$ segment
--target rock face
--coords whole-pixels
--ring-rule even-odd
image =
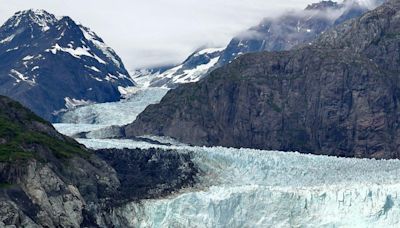
[[[122,195],[117,198],[121,199],[114,204],[119,205],[125,202],[156,198],[167,195],[176,190],[194,185],[196,182],[195,178],[198,171],[194,164],[191,160],[191,156],[187,154],[178,154],[172,150],[162,151],[152,148],[148,150],[132,150],[126,149],[122,150],[114,149],[109,149],[97,150],[96,154],[114,168],[121,183],[119,191]]]
[[[20,102],[45,119],[51,120],[58,111],[78,105],[93,102],[102,102],[115,101],[120,99],[119,87],[125,87],[134,85],[121,60],[115,52],[102,41],[96,34],[86,27],[77,24],[69,17],[58,18],[44,10],[28,10],[18,12],[0,27],[0,94],[8,96]]]
[[[96,153],[87,149],[72,139],[58,133],[50,124],[15,102],[5,97],[0,97],[0,227],[14,226],[19,227],[112,227],[122,223],[127,219],[122,216],[115,218],[112,212],[115,208],[122,208],[126,203],[146,199],[163,197],[182,188],[193,186],[198,172],[189,155],[178,154],[173,151],[166,153],[153,149],[149,150],[135,150],[111,151],[103,150]]]
[[[0,226],[13,225],[20,227],[77,227],[84,221],[84,216],[93,205],[101,205],[119,185],[119,181],[114,170],[103,161],[94,156],[91,152],[72,139],[60,134],[48,123],[17,103],[5,97],[0,97],[0,137],[3,141],[0,147],[0,202],[1,206],[0,217]]]
[[[207,78],[198,83],[186,85],[169,92],[159,104],[150,106],[140,115],[135,122],[124,129],[127,136],[152,134],[169,136],[184,142],[199,145],[215,145],[269,149],[341,156],[373,158],[400,158],[400,132],[399,124],[400,59],[399,54],[400,32],[400,2],[391,1],[357,19],[351,20],[324,34],[313,45],[286,52],[250,54],[245,55],[223,68],[216,70]]]

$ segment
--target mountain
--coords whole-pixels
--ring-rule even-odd
[[[183,85],[174,90],[168,92],[159,104],[149,106],[133,123],[125,127],[126,136],[154,135],[169,136],[180,141],[197,145],[258,148],[349,157],[380,158],[399,158],[400,132],[400,96],[400,58],[398,54],[400,50],[400,1],[392,0],[356,19],[352,19],[325,33],[312,44],[289,51],[246,54],[226,66],[216,70],[206,78],[197,83]]]
[[[218,61],[223,50],[222,48],[204,48],[196,51],[192,54],[184,61],[179,65],[171,67],[153,68],[155,69],[141,70],[137,71],[133,76],[133,79],[140,84],[146,87],[150,86],[153,87],[159,87],[174,88],[181,84],[187,83],[196,82],[203,78],[211,68],[215,66]]]
[[[104,41],[88,28],[78,24],[68,17],[57,17],[43,10],[28,10],[18,12],[8,20],[0,28],[0,94],[11,97],[19,101],[47,120],[51,120],[56,114],[64,109],[87,103],[115,101],[120,99],[120,89],[124,87],[135,86],[119,57]]]
[[[270,51],[280,51],[289,50],[298,45],[311,43],[323,32],[349,19],[357,17],[369,10],[365,5],[360,4],[356,1],[346,1],[340,4],[332,1],[323,1],[309,5],[302,12],[289,12],[277,18],[266,18],[258,25],[249,29],[231,40],[221,57],[218,63],[220,67],[230,62],[242,54],[255,52]]]
[[[141,81],[146,86],[174,88],[181,84],[193,82],[200,80],[213,70],[227,64],[239,56],[247,53],[267,51],[278,51],[289,50],[298,45],[303,44],[308,44],[317,38],[320,34],[336,25],[340,24],[349,19],[357,17],[366,12],[370,6],[357,1],[346,1],[340,4],[332,1],[322,1],[308,6],[302,11],[287,12],[276,18],[264,18],[260,24],[249,29],[234,37],[224,49],[213,49],[207,48],[194,53],[180,65],[161,70],[157,69],[139,70],[134,77],[135,81]]]
[[[45,159],[50,151],[56,158],[68,158],[76,155],[89,156],[89,152],[83,147],[71,139],[60,134],[49,124],[44,120],[25,108],[20,104],[0,95],[0,162],[8,162],[29,159],[33,158],[38,159]],[[9,178],[18,178],[16,177],[10,176]]]
[[[82,214],[85,203],[81,194],[86,193],[94,202],[98,195],[114,190],[119,183],[113,172],[105,163],[93,157],[93,153],[72,139],[59,134],[50,124],[27,109],[20,104],[5,97],[0,97],[0,206],[0,226],[14,225],[18,227],[37,227],[41,226],[52,227],[60,226],[77,227],[82,218]],[[82,190],[87,192],[79,192],[77,185]],[[103,180],[98,182],[98,178]]]
[[[154,199],[166,196],[183,188],[192,186],[195,182],[195,178],[198,172],[196,166],[192,163],[190,155],[178,153],[172,150],[164,151],[155,149],[143,150],[105,150],[93,151],[86,148],[71,138],[62,135],[55,130],[52,125],[18,103],[6,97],[0,96],[0,227],[127,227],[128,221],[132,218],[114,214],[112,210],[119,209],[123,210],[126,204],[144,199]]]

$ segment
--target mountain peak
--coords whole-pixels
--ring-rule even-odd
[[[341,8],[341,5],[336,2],[329,0],[327,1],[322,1],[318,3],[314,3],[307,6],[305,10],[324,10],[333,9],[337,9]]]
[[[49,120],[56,114],[69,107],[69,101],[79,101],[78,103],[118,101],[121,95],[120,88],[135,86],[133,82],[119,57],[112,48],[105,44],[103,40],[88,28],[78,24],[70,17],[57,17],[47,11],[30,9],[15,13],[0,29],[0,53],[2,53],[2,61],[0,65],[0,94],[14,98],[30,108],[39,115]],[[31,101],[35,97],[43,97],[42,102]],[[49,84],[49,81],[58,85],[57,89]],[[27,94],[22,98],[17,96],[17,94]]]
[[[25,24],[28,26],[36,25],[36,26],[40,27],[42,31],[46,31],[50,29],[51,26],[55,24],[58,20],[54,15],[44,10],[40,9],[28,9],[30,10],[26,10],[20,11],[14,14],[6,23],[6,24],[8,28],[21,26],[21,24]]]
[[[32,9],[24,10],[20,11],[15,14],[27,14],[41,16],[54,16],[45,10],[43,9],[36,9],[30,8]]]

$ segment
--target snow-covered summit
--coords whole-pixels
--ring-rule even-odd
[[[10,28],[14,28],[20,26],[22,22],[23,23],[30,25],[33,30],[33,25],[35,25],[42,29],[42,31],[46,31],[50,29],[50,27],[55,25],[57,23],[58,19],[53,15],[44,10],[34,9],[30,9],[28,10],[20,11],[14,14],[14,16],[9,19],[5,24],[6,27]]]
[[[209,71],[227,64],[245,53],[268,51],[279,51],[288,50],[297,46],[311,43],[323,32],[347,20],[361,15],[386,0],[346,0],[340,3],[333,1],[327,0],[308,5],[304,10],[285,13],[279,17],[275,18],[266,18],[257,25],[239,34],[231,40],[227,47],[223,49],[210,49],[198,50],[187,58],[182,64],[171,67],[167,70],[159,71],[151,69],[145,70],[138,70],[133,74],[134,80],[146,86],[152,86],[173,88],[183,83],[195,82],[206,76]]]
[[[145,87],[151,86],[152,87],[158,87],[173,88],[180,84],[190,83],[199,81],[202,78],[216,65],[223,50],[223,48],[203,48],[205,49],[200,49],[191,54],[187,59],[180,64],[169,69],[164,71],[157,71],[150,69],[137,71],[133,76],[134,80],[141,84]]]
[[[0,56],[2,60],[0,64],[0,94],[9,96],[21,102],[46,119],[52,119],[52,113],[56,113],[61,110],[67,108],[66,100],[78,100],[92,103],[114,101],[118,100],[121,96],[119,88],[130,87],[135,85],[122,61],[112,48],[107,45],[103,40],[87,27],[76,23],[73,19],[67,16],[57,17],[44,10],[26,10],[15,13],[0,29]]]

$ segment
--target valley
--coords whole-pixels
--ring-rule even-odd
[[[200,171],[199,179],[196,185],[161,199],[153,199],[145,200],[140,203],[130,203],[116,209],[114,213],[119,214],[125,226],[136,227],[224,227],[228,225],[234,227],[250,226],[255,227],[283,227],[302,226],[306,227],[325,226],[341,226],[382,227],[393,226],[400,222],[397,215],[400,211],[399,186],[400,160],[377,160],[346,158],[298,154],[300,153],[247,149],[239,149],[219,147],[197,147],[189,146],[168,138],[147,136],[158,143],[140,140],[93,138],[76,140],[91,149],[117,148],[144,149],[157,148],[167,152],[171,150],[190,155],[192,161]],[[122,118],[118,124],[118,114],[109,117],[113,122],[97,122],[105,126],[126,124]],[[54,124],[59,131],[70,135],[68,124]],[[73,125],[78,129],[91,129],[83,117],[82,125],[76,121]],[[92,112],[118,113],[118,103],[114,103],[114,112],[101,108]],[[150,98],[143,98],[142,102]]]
[[[25,10],[17,12],[0,27],[0,162],[0,227],[114,227],[167,228],[194,227],[204,228],[246,227],[397,227],[400,223],[400,1],[369,1],[347,0],[342,2],[324,1],[309,4],[306,8],[286,12],[278,16],[264,18],[256,25],[235,35],[224,47],[200,46],[182,62],[128,71],[120,56],[95,32],[67,16],[59,17],[44,10]]]

